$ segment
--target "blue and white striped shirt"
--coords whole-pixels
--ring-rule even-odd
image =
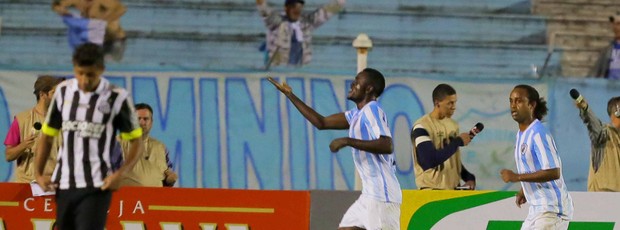
[[[356,168],[361,178],[363,187],[362,194],[373,199],[385,202],[402,203],[402,196],[399,182],[395,174],[396,171],[394,154],[375,154],[357,149],[352,148],[352,154]],[[376,101],[372,101],[364,106],[360,111],[356,108],[345,112],[345,116],[350,125],[348,137],[361,140],[376,140],[383,136],[391,137],[391,133],[387,121],[386,116],[384,112]]]
[[[554,140],[547,130],[539,120],[535,120],[525,131],[517,133],[517,138],[515,146],[515,159],[519,174],[532,173],[537,171],[557,168],[561,168],[561,163]],[[530,216],[534,213],[553,212],[567,219],[571,219],[573,214],[573,206],[572,199],[568,192],[562,176],[559,179],[545,182],[520,182],[526,198],[530,205]]]

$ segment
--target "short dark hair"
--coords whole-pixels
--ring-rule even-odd
[[[435,104],[435,103],[443,100],[447,97],[456,94],[456,90],[451,86],[443,83],[436,86],[432,93],[433,104]]]
[[[609,116],[610,116],[615,113],[616,113],[617,110],[620,110],[620,97],[612,97],[608,102],[607,108],[607,112]],[[618,111],[619,112],[620,114],[620,111]]]
[[[303,0],[285,0],[285,6],[292,5],[293,5],[297,3],[305,4],[305,1]]]
[[[362,72],[366,73],[367,76],[370,81],[371,87],[372,85],[374,90],[373,92],[377,98],[380,96],[384,90],[385,86],[385,79],[382,73],[375,69],[371,68],[365,68]]]
[[[104,67],[104,52],[102,47],[93,43],[84,43],[76,48],[74,52],[72,60],[74,65],[81,66],[93,66]]]
[[[515,89],[519,88],[527,91],[527,97],[530,103],[532,102],[536,102],[536,106],[534,109],[534,117],[538,119],[538,120],[542,120],[544,116],[546,116],[548,111],[547,104],[547,102],[541,97],[536,89],[529,85],[521,84],[523,85],[518,85],[513,88]]]
[[[150,111],[151,115],[153,115],[153,110],[151,106],[145,103],[138,103],[140,104],[136,104],[135,107],[136,110],[142,109],[146,109]]]

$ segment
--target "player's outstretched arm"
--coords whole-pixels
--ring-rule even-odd
[[[518,174],[512,171],[513,170],[504,169],[500,171],[501,176],[504,182],[508,183],[509,182],[545,182],[555,180],[560,178],[561,172],[560,168],[555,168],[551,169],[541,170],[531,173]]]
[[[387,136],[380,136],[380,138],[375,140],[363,140],[346,137],[334,139],[330,144],[330,149],[332,152],[336,152],[342,148],[348,146],[375,154],[392,154],[393,150],[392,138]]]
[[[306,119],[313,124],[316,128],[320,130],[329,129],[348,129],[349,125],[344,113],[339,113],[335,114],[325,117],[318,113],[313,109],[306,104],[293,93],[291,87],[285,82],[281,83],[281,84],[274,79],[268,76],[268,81],[272,83],[275,87],[283,93]]]

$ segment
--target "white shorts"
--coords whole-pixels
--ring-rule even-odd
[[[539,213],[541,214],[528,215],[521,228],[521,230],[545,230],[549,229],[554,230],[564,230],[568,229],[569,220],[559,217],[557,213],[549,212]]]
[[[338,227],[357,227],[369,230],[400,230],[400,203],[391,203],[379,201],[366,197],[362,195],[352,204],[343,217]]]

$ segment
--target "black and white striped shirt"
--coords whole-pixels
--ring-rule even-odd
[[[111,153],[116,141],[115,136],[117,130],[121,131],[121,138],[129,140],[139,138],[143,133],[138,123],[132,101],[125,89],[110,84],[105,78],[102,78],[95,92],[85,92],[79,89],[76,79],[71,79],[63,82],[57,86],[53,100],[50,105],[42,130],[46,135],[55,136],[61,132],[63,141],[58,154],[57,165],[52,176],[53,181],[58,184],[60,189],[91,188],[102,187],[104,178],[112,173],[110,158]]]

